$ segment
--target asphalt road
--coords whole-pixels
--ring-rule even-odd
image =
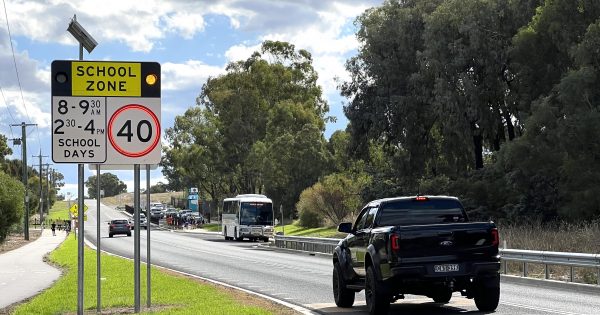
[[[354,309],[341,309],[334,306],[331,285],[332,266],[330,258],[305,254],[276,251],[248,241],[241,242],[227,241],[216,235],[174,232],[159,230],[151,230],[151,252],[152,264],[158,265],[216,280],[270,296],[309,308],[323,314],[366,314],[364,303],[364,292],[358,293]],[[568,291],[502,282],[501,288],[501,302],[495,314],[600,314],[600,299],[596,294]],[[390,314],[480,314],[472,301],[456,293],[450,303],[445,305],[436,304],[429,298],[418,296],[408,296],[392,305]],[[119,235],[108,239],[107,221],[118,218],[125,218],[124,214],[106,206],[101,206],[101,249],[123,256],[133,258],[133,237]],[[96,200],[85,200],[89,208],[85,231],[86,238],[96,244]],[[142,262],[146,259],[146,230],[141,230],[141,244]],[[142,277],[145,277],[145,268],[142,266]]]

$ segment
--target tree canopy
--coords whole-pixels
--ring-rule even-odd
[[[595,88],[598,84],[598,20],[600,16],[600,2],[559,0],[436,0],[408,1],[387,1],[381,6],[368,10],[357,19],[359,54],[346,63],[351,78],[340,86],[342,92],[349,100],[344,110],[349,120],[351,151],[355,157],[368,157],[366,169],[373,177],[373,183],[363,194],[370,197],[382,197],[392,193],[443,193],[459,195],[472,213],[486,217],[513,219],[524,217],[551,220],[557,218],[593,218],[600,215],[596,196],[600,171],[597,164],[598,114],[599,98]]]
[[[174,127],[167,130],[166,134],[171,146],[165,150],[165,158],[162,163],[164,176],[182,186],[198,187],[216,202],[226,196],[242,193],[266,193],[279,204],[283,204],[287,212],[293,208],[302,190],[314,183],[326,168],[329,156],[323,134],[328,106],[321,96],[321,89],[316,83],[317,75],[312,66],[312,57],[306,50],[298,50],[290,43],[271,41],[262,43],[261,49],[246,60],[230,63],[225,74],[209,79],[203,87],[196,106],[187,110],[185,114],[176,118]]]
[[[23,203],[25,190],[23,184],[0,170],[0,243],[4,241],[11,225],[17,223],[23,217],[24,207]]]
[[[111,173],[100,173],[100,189],[104,191],[104,197],[109,197],[114,196],[127,191],[127,185],[122,181],[115,175]],[[97,176],[92,174],[85,183],[90,198],[96,198],[98,189],[97,184]]]

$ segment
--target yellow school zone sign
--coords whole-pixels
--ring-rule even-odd
[[[141,87],[142,83],[141,78],[141,64],[133,62],[81,62],[73,61],[71,64],[72,86],[72,96],[123,96],[138,97],[142,95]]]
[[[69,210],[73,215],[73,216],[77,216],[78,214],[78,204],[76,203],[72,205]],[[88,206],[86,205],[84,205],[84,213],[87,212],[88,208]]]

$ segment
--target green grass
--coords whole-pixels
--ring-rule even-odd
[[[47,218],[49,220],[66,220],[70,218],[69,212],[68,209],[68,202],[66,201],[56,201],[50,210],[48,215]]]
[[[231,293],[211,285],[201,283],[185,277],[171,275],[152,267],[152,300],[153,306],[162,306],[153,310],[152,314],[267,314],[278,313],[276,309],[270,310],[256,306],[244,305],[236,300],[239,293]],[[50,288],[14,310],[14,314],[52,314],[75,313],[77,309],[77,244],[72,234],[59,248],[50,254],[50,260],[64,268],[63,276]],[[116,308],[132,308],[134,303],[133,280],[134,269],[132,261],[102,254],[102,277],[106,279],[102,284],[102,307],[105,312],[116,313]],[[84,308],[88,310],[96,310],[96,258],[95,251],[85,248],[85,271]],[[146,288],[145,279],[146,269],[142,264],[141,272],[142,306],[145,306]]]
[[[215,232],[220,232],[221,230],[221,225],[219,224],[214,223],[210,223],[208,224],[204,224],[202,228],[208,231]]]
[[[283,230],[281,226],[277,226],[275,229],[276,232],[284,231],[285,235],[292,236],[320,237],[327,238],[342,238],[347,235],[344,233],[339,233],[336,227],[307,228],[299,226],[297,220],[293,224],[284,226]]]

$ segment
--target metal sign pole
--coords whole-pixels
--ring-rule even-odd
[[[83,315],[84,305],[84,164],[78,164],[78,210],[77,208],[78,216],[78,283],[78,315]]]
[[[281,222],[282,230],[282,234],[285,235],[285,229],[283,213],[282,205],[280,203],[280,211],[282,220]]]
[[[84,236],[83,232],[84,204],[84,164],[78,164],[78,232],[79,236],[78,241],[78,315],[83,315],[84,301],[84,297],[83,293],[84,287],[84,242],[83,240]],[[83,60],[83,45],[84,44],[80,43],[79,48],[79,60]]]
[[[96,164],[96,171],[97,179],[96,177],[97,195],[97,214],[96,218],[97,228],[97,247],[96,251],[97,269],[97,312],[101,314],[101,260],[100,256],[101,246],[100,225],[101,215],[100,203],[101,195],[100,172],[100,164]]]
[[[150,233],[151,227],[150,198],[150,165],[146,163],[146,204],[147,226],[147,257],[146,261],[147,271],[147,307],[150,308],[151,306],[151,255],[150,257],[151,251]]]
[[[141,230],[140,221],[140,164],[134,164],[134,228],[135,226],[134,235],[134,305],[135,313],[140,313],[140,235],[140,228]]]

